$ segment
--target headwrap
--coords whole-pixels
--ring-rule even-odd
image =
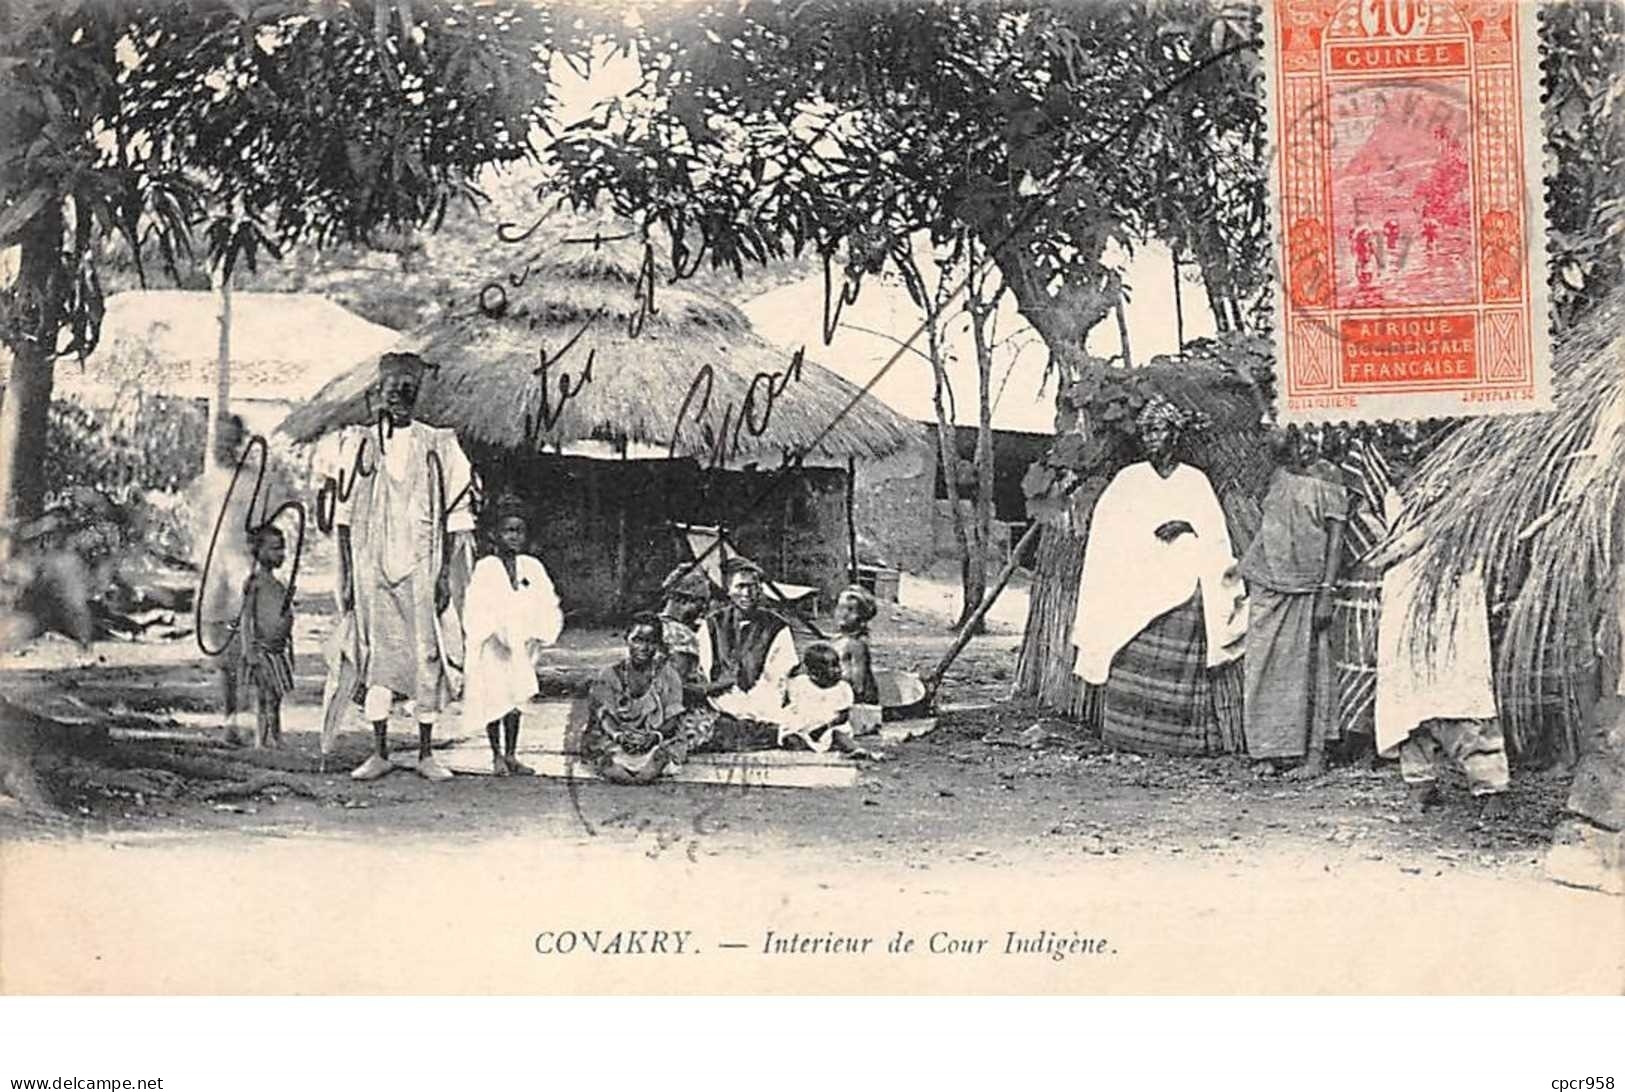
[[[663,647],[665,642],[665,628],[660,616],[652,612],[639,612],[633,616],[628,631],[628,635],[643,627],[652,630]]]
[[[709,579],[696,562],[680,564],[670,572],[662,582],[661,589],[663,595],[669,597],[681,595],[688,598],[704,600],[710,598],[712,588]]]
[[[1185,429],[1187,422],[1186,414],[1162,396],[1154,395],[1149,398],[1137,417],[1136,422],[1137,434],[1144,435],[1150,428],[1160,425],[1177,434]]]

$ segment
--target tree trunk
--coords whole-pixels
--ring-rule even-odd
[[[11,531],[41,514],[45,494],[44,465],[53,382],[54,359],[60,327],[60,254],[63,243],[64,225],[60,204],[51,203],[41,210],[23,233],[17,280],[17,301],[29,327],[24,337],[12,340],[13,360],[4,400],[0,404],[0,561],[10,556],[12,545]]]
[[[1104,228],[1088,254],[1079,254],[1056,286],[1051,284],[1051,273],[1036,268],[1031,260],[1030,230],[1005,239],[1001,223],[981,232],[982,244],[990,249],[1004,285],[1010,289],[1021,314],[1046,343],[1052,367],[1063,386],[1077,378],[1088,355],[1084,346],[1088,332],[1111,312],[1113,301],[1108,270],[1099,262],[1107,243]],[[1087,276],[1078,269],[1089,269]]]
[[[966,309],[969,314],[976,356],[978,388],[978,425],[975,458],[977,485],[970,545],[962,578],[963,606],[957,626],[970,628],[972,637],[985,631],[985,620],[977,612],[986,594],[991,558],[994,509],[994,455],[991,416],[992,347],[989,326],[995,314],[1002,288],[989,299],[985,292],[985,280],[975,273],[976,259],[973,249],[971,259],[972,272],[968,285]]]
[[[1063,716],[1074,717],[1082,715],[1082,683],[1072,674],[1075,656],[1072,638],[1084,551],[1084,540],[1057,524],[1046,523],[1041,532],[1035,581],[1016,674],[1014,695],[1036,700],[1040,705]]]
[[[1114,309],[1124,367],[1132,370],[1134,366],[1129,329],[1126,319],[1125,309],[1121,294],[1119,294],[1114,304]]]
[[[205,468],[214,464],[227,465],[237,453],[227,455],[221,451],[221,437],[226,433],[230,417],[232,298],[230,278],[222,271],[217,276],[217,285],[219,293],[217,353],[214,396],[212,410],[209,416],[207,441],[205,451]]]
[[[937,422],[938,456],[943,475],[952,524],[961,564],[962,590],[966,587],[974,550],[961,506],[958,485],[958,459],[956,426],[948,410],[946,395],[950,388],[942,353],[941,333],[936,314],[926,317],[928,352],[934,374],[933,405]],[[963,601],[959,618],[963,621],[980,601],[980,597]]]

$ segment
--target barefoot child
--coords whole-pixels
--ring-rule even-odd
[[[797,667],[792,670],[785,687],[785,704],[774,719],[780,746],[788,749],[821,752],[833,749],[850,752],[854,750],[846,723],[853,703],[853,688],[842,676],[841,657],[830,644],[818,640],[807,646]]]
[[[851,685],[857,703],[873,705],[879,703],[878,688],[872,669],[868,639],[870,622],[877,613],[876,600],[866,589],[853,584],[840,592],[835,607],[835,620],[840,633],[830,642],[839,656],[842,677]]]
[[[244,585],[240,633],[240,654],[243,676],[257,690],[258,708],[254,744],[258,748],[282,746],[280,707],[283,696],[292,689],[292,603],[286,586],[274,574],[286,560],[286,543],[282,532],[268,522],[252,530],[248,536],[254,567]]]
[[[557,642],[564,623],[553,583],[539,559],[522,552],[529,534],[521,500],[510,495],[496,501],[493,534],[495,552],[480,559],[473,570],[465,611],[468,653],[465,677],[464,728],[471,734],[484,727],[491,747],[493,775],[531,774],[535,771],[516,760],[521,706],[539,693],[531,650]]]

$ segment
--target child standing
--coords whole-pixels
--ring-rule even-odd
[[[839,657],[842,677],[851,685],[857,703],[874,705],[879,703],[878,687],[872,669],[868,639],[870,622],[878,611],[874,596],[861,586],[851,585],[840,592],[835,607],[835,621],[840,633],[830,642]]]
[[[251,530],[249,540],[254,567],[244,585],[239,641],[242,676],[256,688],[258,703],[254,744],[257,748],[282,747],[280,712],[282,697],[293,688],[291,640],[293,618],[291,598],[287,588],[274,574],[286,561],[286,539],[279,529],[268,523]]]
[[[493,533],[494,553],[481,558],[474,566],[464,614],[467,637],[463,727],[471,734],[484,727],[491,747],[493,775],[531,774],[535,771],[516,760],[521,706],[539,693],[532,657],[535,648],[557,642],[564,622],[554,584],[539,559],[522,552],[529,536],[522,501],[510,494],[496,500]]]

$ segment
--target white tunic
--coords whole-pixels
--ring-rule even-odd
[[[1207,640],[1207,667],[1216,667],[1242,655],[1247,614],[1224,513],[1206,475],[1194,467],[1180,464],[1166,480],[1146,461],[1127,466],[1116,475],[1096,503],[1088,534],[1073,634],[1076,653],[1074,673],[1092,685],[1105,684],[1113,658],[1152,621],[1185,602],[1200,589]],[[1157,528],[1169,521],[1187,521],[1195,531],[1165,544],[1154,535]]]
[[[391,432],[358,426],[343,436],[338,456],[346,487],[335,511],[335,524],[351,529],[358,671],[365,683],[414,697],[421,710],[438,709],[442,689],[456,689],[448,670],[456,661],[461,643],[455,610],[437,618],[433,598],[442,559],[442,531],[456,535],[474,530],[469,494],[471,467],[453,431],[414,423]],[[352,477],[359,453],[361,473]]]
[[[474,567],[464,614],[468,653],[465,675],[463,730],[473,734],[524,704],[539,693],[531,654],[531,644],[551,645],[557,641],[564,623],[554,585],[540,561],[526,554],[516,557],[517,588],[509,579],[502,561],[493,555],[481,558]]]
[[[1486,720],[1497,718],[1486,596],[1482,577],[1476,571],[1468,574],[1447,598],[1441,597],[1439,623],[1430,645],[1427,635],[1415,632],[1411,620],[1412,605],[1420,588],[1416,554],[1388,569],[1382,582],[1375,705],[1375,743],[1380,754],[1391,756],[1413,731],[1432,718]]]

